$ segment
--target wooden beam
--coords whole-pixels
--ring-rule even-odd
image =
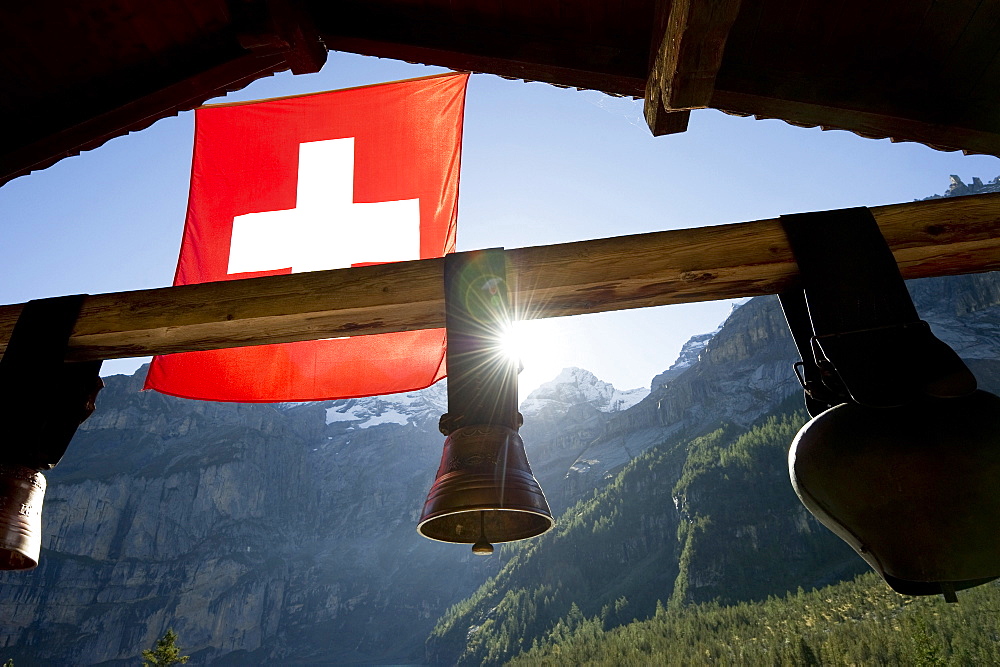
[[[726,40],[739,11],[740,0],[662,0],[658,4],[656,24],[663,26],[652,46],[655,55],[646,86],[645,113],[654,134],[671,125],[657,124],[654,120],[661,114],[660,110],[673,111],[707,107],[710,103],[716,77],[722,63]]]
[[[802,101],[716,88],[712,96],[711,107],[739,115],[752,115],[760,119],[775,118],[796,125],[846,130],[868,138],[890,138],[893,142],[909,141],[921,143],[939,150],[961,150],[968,154],[984,154],[1000,156],[1000,124],[994,123],[990,126],[966,127],[957,124],[939,123],[895,115],[845,108],[832,101],[828,104],[823,101]]]
[[[0,184],[22,175],[48,167],[62,159],[98,147],[112,138],[146,127],[161,118],[194,108],[208,99],[245,86],[258,79],[288,68],[284,53],[259,56],[244,54],[211,67],[202,72],[181,77],[159,89],[114,108],[88,111],[81,120],[67,127],[52,131],[48,129],[68,120],[65,116],[49,123],[42,123],[36,131],[38,136],[24,145],[4,151],[0,158]],[[8,119],[15,126],[20,119]]]
[[[690,110],[671,111],[664,108],[661,97],[657,94],[649,92],[648,87],[654,85],[652,76],[647,83],[647,96],[644,105],[644,117],[654,137],[686,132],[689,123]]]
[[[632,74],[607,68],[593,67],[589,69],[561,64],[567,58],[558,58],[545,54],[532,54],[533,58],[505,54],[496,56],[480,54],[473,50],[462,50],[457,46],[451,49],[429,47],[364,38],[327,35],[323,39],[331,50],[417,62],[449,68],[455,70],[487,73],[510,79],[547,83],[561,87],[575,87],[581,89],[595,90],[618,96],[641,97],[644,93],[644,82],[641,68]]]
[[[443,258],[197,285],[88,296],[70,341],[69,360],[106,359],[440,327],[444,326]],[[776,293],[794,281],[798,272],[779,222],[774,219],[510,250],[506,251],[513,300],[522,318],[532,319]],[[872,210],[906,278],[961,274],[1000,269],[1000,193],[876,207]],[[0,349],[4,348],[22,305],[0,306]]]

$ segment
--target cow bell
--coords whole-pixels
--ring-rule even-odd
[[[44,476],[34,469],[14,464],[0,464],[0,570],[26,570],[36,567],[39,561],[41,542],[41,514],[46,482]]]
[[[555,525],[546,499],[530,468],[521,438],[515,429],[497,425],[476,425],[457,429],[446,438],[440,466],[424,505],[417,529],[423,536],[437,541],[473,544],[473,553],[484,555],[492,553],[491,543],[521,540],[540,535]]]
[[[789,469],[793,487],[808,511],[857,551],[897,592],[913,595],[940,594],[954,602],[954,592],[1000,577],[1000,398],[982,390],[960,398],[929,398],[897,408],[875,409],[847,403],[829,409],[807,423],[793,441],[789,455]]]

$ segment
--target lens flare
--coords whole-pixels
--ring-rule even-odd
[[[498,334],[496,343],[498,354],[509,360],[520,363],[523,357],[527,342],[522,327],[518,327],[519,322],[511,322],[502,326]]]

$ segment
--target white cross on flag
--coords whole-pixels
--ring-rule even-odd
[[[174,285],[303,272],[443,256],[455,248],[461,136],[467,74],[448,74],[381,85],[258,102],[215,105],[198,109],[188,212]],[[178,396],[205,400],[259,402],[321,400],[393,393],[424,388],[444,377],[445,333],[440,329],[156,356],[147,375],[146,388]]]

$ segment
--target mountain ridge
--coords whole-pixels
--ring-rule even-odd
[[[521,546],[500,548],[494,558],[474,558],[467,548],[430,542],[414,532],[421,505],[440,461],[443,438],[436,428],[445,388],[439,384],[427,394],[288,405],[201,403],[141,391],[142,375],[108,377],[96,412],[81,428],[62,463],[51,472],[44,511],[42,564],[32,572],[0,574],[0,644],[16,664],[130,664],[171,625],[194,664],[304,663],[415,663],[462,654],[472,633],[484,648],[504,638],[493,630],[534,606],[556,625],[586,606],[569,594],[587,587],[604,622],[614,626],[655,611],[655,601],[675,606],[728,595],[760,595],[794,581],[819,584],[864,564],[809,518],[788,488],[783,456],[802,396],[790,366],[796,354],[774,297],[761,297],[735,308],[719,331],[693,337],[638,401],[626,407],[617,390],[585,371],[573,371],[537,396],[521,431],[531,464],[560,522],[552,533]],[[1000,388],[1000,284],[995,273],[909,283],[922,316],[969,361],[984,387]],[[538,586],[510,588],[507,602],[474,609],[436,642],[424,643],[452,607],[482,593],[483,582],[509,581],[518,567],[534,573]],[[773,562],[788,555],[786,572],[773,572]],[[494,657],[513,655],[513,643]],[[539,638],[551,627],[533,628]]]

